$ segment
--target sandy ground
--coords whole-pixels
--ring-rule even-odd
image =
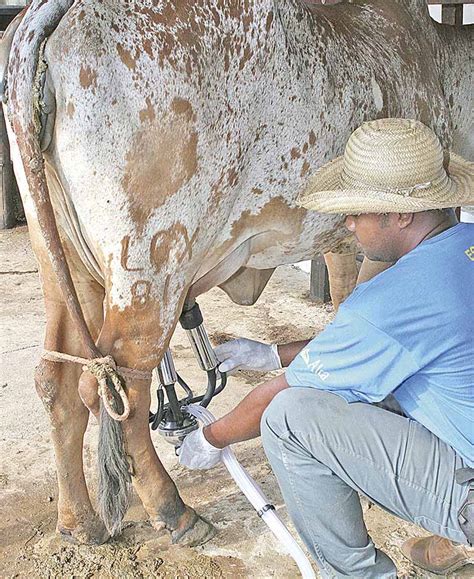
[[[33,372],[40,353],[45,323],[39,281],[25,226],[0,234],[0,278],[2,301],[0,320],[0,397],[1,403],[0,458],[0,576],[5,577],[213,577],[299,577],[297,568],[252,509],[221,465],[208,473],[188,471],[177,464],[172,447],[153,432],[157,451],[176,482],[185,501],[214,523],[220,532],[213,540],[202,547],[192,549],[171,545],[168,535],[156,533],[147,522],[144,511],[136,497],[128,514],[124,531],[119,538],[99,547],[75,546],[61,540],[55,533],[57,491],[48,420],[33,387]],[[258,339],[288,341],[307,338],[319,332],[334,317],[331,305],[315,305],[308,300],[308,275],[293,267],[284,267],[277,272],[257,305],[247,308],[235,306],[220,290],[214,290],[199,300],[209,334],[214,342],[241,335]],[[412,566],[402,557],[399,547],[407,536],[424,534],[422,530],[399,520],[373,506],[365,514],[369,530],[376,544],[390,554],[397,564],[400,577],[430,577]],[[238,457],[262,487],[282,518],[289,521],[274,477],[266,460],[260,442],[256,440],[238,445],[236,451]],[[231,378],[227,390],[212,402],[210,409],[218,416],[223,414],[264,378],[263,374],[247,372]],[[176,367],[196,391],[203,391],[204,382],[183,332],[178,329],[172,341]],[[93,496],[96,488],[95,450],[98,426],[91,420],[85,441],[84,456],[88,480]],[[474,567],[463,569],[462,577],[474,576]]]

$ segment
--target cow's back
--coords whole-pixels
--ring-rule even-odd
[[[336,228],[337,218],[307,213],[295,207],[295,199],[313,171],[341,152],[350,133],[366,119],[389,116],[415,117],[432,126],[446,145],[451,139],[450,118],[433,49],[434,34],[425,5],[421,15],[421,0],[364,2],[312,9],[312,16],[295,1],[241,3],[188,2],[157,4],[83,0],[75,4],[48,42],[46,53],[58,105],[55,139],[49,152],[52,163],[58,166],[69,195],[102,267],[116,271],[126,241],[130,265],[148,255],[157,235],[164,231],[174,232],[161,254],[168,260],[174,239],[179,241],[174,260],[194,254],[186,275],[199,275],[258,235],[260,243],[248,246],[249,264],[261,268],[274,266],[280,261],[295,261],[331,247],[343,234]],[[205,256],[196,271],[196,256]]]

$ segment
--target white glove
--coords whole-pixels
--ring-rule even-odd
[[[283,368],[278,353],[276,344],[271,345],[244,338],[238,338],[217,346],[214,350],[217,357],[220,362],[219,371],[223,373],[231,373],[237,370],[256,370],[269,371]]]
[[[203,433],[203,426],[186,436],[181,446],[177,451],[180,464],[194,470],[197,469],[207,469],[211,468],[220,462],[222,457],[222,450],[215,447],[208,442]]]

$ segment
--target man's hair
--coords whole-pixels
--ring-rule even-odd
[[[453,215],[454,215],[454,208],[445,208],[441,209],[435,209],[427,211],[425,213],[430,214],[434,217],[442,217],[440,216],[447,218]]]
[[[434,221],[438,221],[440,219],[448,219],[455,215],[453,208],[445,208],[441,209],[436,209],[420,212],[430,218]],[[390,213],[381,213],[380,216],[381,217],[380,222],[380,226],[383,228],[387,227],[389,223],[389,217]]]
[[[454,208],[442,208],[444,209],[440,209],[426,210],[421,213],[431,215],[434,217],[449,217],[453,215],[455,211]],[[380,216],[384,217],[388,216],[391,212],[387,212],[383,213],[379,213]]]

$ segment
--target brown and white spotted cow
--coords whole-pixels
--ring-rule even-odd
[[[102,467],[104,485],[99,496],[108,531],[117,530],[127,505],[128,473],[154,525],[172,530],[174,539],[196,544],[210,535],[210,526],[185,505],[155,452],[148,429],[150,386],[147,372],[159,364],[186,301],[219,284],[236,302],[253,304],[277,265],[302,260],[335,247],[346,236],[339,216],[325,216],[299,209],[294,201],[313,171],[341,152],[350,133],[365,120],[390,116],[418,118],[433,128],[447,147],[455,137],[458,151],[466,154],[469,110],[468,30],[443,30],[430,20],[424,0],[389,0],[311,7],[297,0],[34,0],[16,31],[9,58],[7,89],[11,144],[34,250],[39,261],[47,314],[46,349],[88,358],[111,355],[118,365],[128,369],[126,389],[132,412],[120,425],[102,413],[101,429],[124,441],[127,457],[116,455]],[[81,451],[90,409],[98,414],[97,383],[90,373],[73,364],[40,361],[35,383],[51,419],[59,482],[58,529],[79,542],[104,542],[108,532],[93,511],[84,479]],[[56,220],[65,256],[55,235]]]

